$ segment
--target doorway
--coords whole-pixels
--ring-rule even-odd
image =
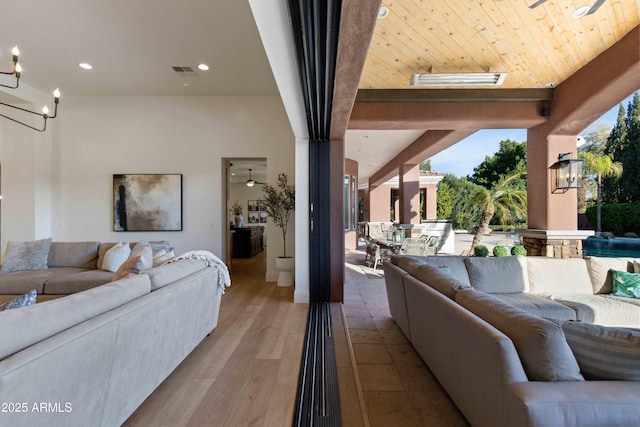
[[[249,265],[245,262],[233,262],[243,259],[258,257],[262,259],[262,263],[266,265],[267,229],[267,215],[261,202],[263,196],[262,187],[266,183],[267,173],[267,158],[229,158],[224,160],[226,165],[226,198],[227,214],[223,216],[225,220],[224,227],[227,232],[227,265],[231,267],[231,271]]]

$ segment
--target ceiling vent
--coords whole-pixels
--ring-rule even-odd
[[[195,73],[192,67],[187,67],[173,66],[172,69],[177,73],[183,75],[195,75]]]
[[[412,74],[410,84],[412,86],[470,86],[483,85],[498,86],[502,85],[506,77],[507,73],[501,73],[486,72],[482,73],[440,73]]]

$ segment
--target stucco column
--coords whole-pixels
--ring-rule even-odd
[[[399,214],[398,218],[401,224],[419,224],[421,220],[420,215],[420,199],[419,182],[420,172],[418,164],[401,164],[398,171],[399,179]]]
[[[388,222],[390,218],[390,187],[387,185],[381,185],[377,186],[369,186],[369,220],[372,222]]]
[[[562,153],[571,153],[571,158],[576,158],[577,154],[576,142],[578,135],[549,135],[543,132],[543,128],[534,128],[527,131],[527,183],[528,205],[528,227],[532,229],[555,230],[577,230],[577,189],[557,191],[553,180],[555,176],[552,172],[551,166],[558,161],[558,155]]]
[[[424,187],[425,191],[425,205],[424,207],[425,219],[430,220],[437,220],[437,184],[428,184]]]

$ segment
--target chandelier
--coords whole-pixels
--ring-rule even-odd
[[[44,106],[41,112],[34,111],[6,103],[0,101],[0,105],[8,107],[31,114],[42,117],[43,121],[43,124],[41,128],[30,125],[12,117],[0,113],[0,117],[4,118],[32,129],[36,131],[43,132],[46,130],[47,120],[55,118],[57,115],[57,111],[60,95],[59,89],[57,89],[53,92],[54,100],[54,110],[53,115],[49,115],[49,110],[47,105]],[[4,84],[0,83],[0,87],[3,87],[11,89],[17,89],[18,87],[22,69],[19,63],[19,50],[17,46],[12,49],[13,71],[9,72],[4,72],[0,71],[1,75],[15,76],[15,85]]]

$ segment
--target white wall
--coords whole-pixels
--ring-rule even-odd
[[[34,165],[35,160],[47,154],[47,144],[43,147],[11,145],[8,150],[1,133],[3,192],[9,195],[18,192],[24,199],[26,221],[22,213],[8,208],[3,200],[3,229],[20,229],[11,236],[11,240],[25,240],[37,237],[30,215],[49,216],[51,221],[50,234],[57,241],[96,240],[100,241],[169,240],[179,252],[194,249],[207,249],[224,259],[225,237],[228,225],[223,187],[224,174],[222,158],[237,157],[264,157],[268,160],[267,181],[275,182],[280,171],[294,176],[294,138],[279,97],[119,97],[68,97],[61,102],[57,125],[50,148],[52,181],[40,184],[39,188],[50,188],[51,212],[46,212],[47,195],[38,190],[34,182],[23,183],[12,180],[13,169],[27,168],[22,177],[33,176],[33,182],[42,178]],[[121,173],[183,173],[183,232],[113,232],[112,175]],[[275,258],[282,248],[275,243],[268,253],[268,271],[275,271]]]
[[[57,123],[52,119],[47,123],[48,132],[40,133],[0,117],[0,135],[1,191],[2,197],[0,219],[1,247],[3,251],[8,240],[29,240],[49,237],[51,233],[51,142]],[[11,96],[9,102],[20,101],[19,107],[38,111],[47,103],[52,111],[53,96],[21,83],[20,88],[15,90],[1,89]],[[23,113],[5,106],[0,106],[0,113],[40,128],[43,122],[40,117]]]

